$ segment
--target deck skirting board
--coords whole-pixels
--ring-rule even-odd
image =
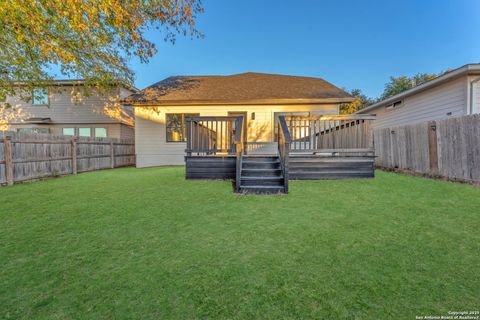
[[[294,180],[308,180],[339,179],[374,178],[374,158],[370,157],[314,157],[310,156],[304,157],[295,156],[290,158],[289,163],[289,179]],[[236,158],[229,156],[193,156],[189,157],[185,157],[186,165],[186,179],[224,179],[235,179],[236,171]]]
[[[186,169],[186,179],[212,179],[216,180],[223,179],[235,179],[236,169],[236,158],[227,156],[193,156],[189,157],[185,157]]]
[[[374,177],[374,158],[358,157],[359,158],[351,157],[342,158],[344,157],[291,157],[289,163],[289,178],[293,180],[311,180],[334,179],[372,178]]]

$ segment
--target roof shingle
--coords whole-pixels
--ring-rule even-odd
[[[349,94],[328,82],[320,78],[254,73],[245,73],[226,76],[177,76],[167,78],[131,95],[123,100],[124,103],[134,105],[166,105],[171,104],[175,105],[196,104],[230,104],[249,103],[253,104],[288,103],[348,102],[353,100]]]

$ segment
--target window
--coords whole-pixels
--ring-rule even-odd
[[[89,128],[79,128],[79,136],[82,137],[90,137],[91,135],[91,129]]]
[[[50,129],[48,128],[34,128],[34,132],[36,133],[45,134],[50,134]]]
[[[48,90],[43,88],[37,88],[33,90],[32,97],[32,104],[35,105],[48,105],[49,103]]]
[[[48,128],[17,128],[17,133],[24,134],[48,134],[50,133],[50,129]]]
[[[393,103],[386,106],[385,108],[388,110],[395,108],[397,108],[401,106],[402,104],[402,100],[398,100],[400,101],[397,101]]]
[[[75,134],[75,128],[63,128],[63,135],[68,136],[74,136]]]
[[[185,118],[189,116],[199,116],[199,114],[188,113],[190,114],[166,114],[166,138],[167,142],[186,142],[185,122]]]
[[[17,128],[17,133],[24,134],[32,134],[33,132],[33,128]]]
[[[95,128],[95,137],[100,138],[106,138],[107,136],[107,129],[105,128]]]

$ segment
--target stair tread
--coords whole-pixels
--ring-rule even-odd
[[[284,186],[269,186],[257,185],[253,185],[249,186],[241,185],[240,188],[243,189],[284,189]]]
[[[243,163],[268,163],[266,164],[271,163],[277,163],[281,162],[279,160],[263,161],[247,160],[243,159]]]
[[[283,176],[242,176],[241,179],[250,180],[278,180],[283,179]]]

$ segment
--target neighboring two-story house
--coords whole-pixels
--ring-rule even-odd
[[[434,79],[417,86],[367,107],[357,112],[359,114],[376,114],[376,119],[373,123],[373,128],[386,128],[406,125],[435,120],[440,120],[451,117],[457,117],[472,114],[480,113],[480,64],[468,64],[459,68],[446,73]]]
[[[47,89],[39,88],[27,93],[28,98],[25,97],[25,90],[19,89],[19,94],[7,98],[3,103],[7,103],[13,106],[20,106],[24,115],[21,120],[8,123],[8,130],[23,133],[48,133],[58,135],[89,137],[102,137],[128,139],[134,139],[134,120],[132,108],[120,105],[120,100],[135,92],[136,89],[117,86],[108,91],[101,92],[94,90],[85,95],[84,88],[84,80],[56,80],[51,83]]]

